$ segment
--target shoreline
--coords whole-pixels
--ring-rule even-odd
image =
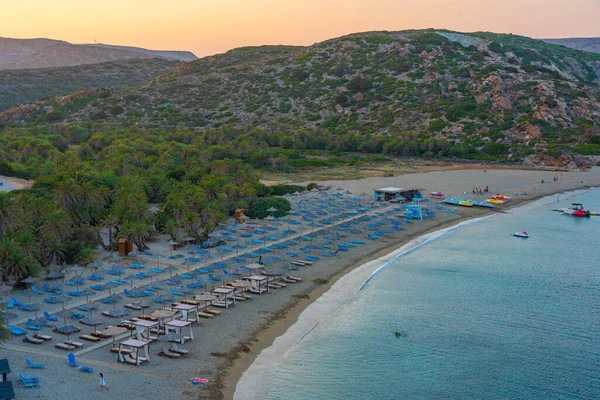
[[[513,198],[514,202],[502,209],[485,209],[476,214],[466,215],[447,221],[440,222],[419,232],[413,232],[396,240],[384,247],[376,250],[351,263],[334,275],[324,284],[307,289],[300,298],[297,294],[291,302],[282,306],[275,315],[266,320],[248,337],[232,350],[232,354],[227,357],[227,363],[218,369],[224,376],[218,386],[220,398],[232,399],[241,376],[250,366],[262,351],[272,345],[276,338],[284,334],[297,321],[300,314],[325,293],[331,289],[341,278],[364,264],[388,255],[398,250],[415,239],[462,223],[466,221],[509,211],[514,208],[521,207],[546,197],[575,190],[592,189],[587,184],[579,183],[576,188],[558,188],[547,193],[539,193],[527,198]]]

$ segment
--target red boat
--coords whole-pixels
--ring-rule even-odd
[[[436,197],[442,197],[446,194],[443,192],[435,191],[437,192],[431,192],[430,195]]]

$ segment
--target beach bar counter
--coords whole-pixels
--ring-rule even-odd
[[[385,188],[375,189],[374,192],[374,201],[391,201],[410,202],[414,198],[422,198],[422,193],[424,189],[418,188],[411,188],[389,187],[383,187]]]

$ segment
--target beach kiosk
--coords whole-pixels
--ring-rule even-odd
[[[127,256],[133,249],[133,244],[129,240],[125,238],[121,238],[118,242],[118,248],[120,257],[121,256]]]
[[[374,200],[377,201],[411,202],[413,198],[421,198],[423,189],[417,188],[383,187],[385,188],[375,189],[374,192]]]
[[[252,287],[247,290],[250,292],[256,294],[261,294],[269,291],[269,280],[267,276],[261,275],[254,275],[243,278],[252,283]],[[261,286],[264,284],[264,287]]]
[[[150,342],[143,340],[129,339],[119,343],[118,362],[123,362],[129,364],[138,366],[145,362],[150,362],[149,351]],[[123,350],[130,350],[130,354],[126,354],[128,352]],[[144,356],[140,356],[140,352],[143,352]]]
[[[210,294],[217,296],[217,299],[211,303],[215,306],[221,307],[228,308],[233,305],[235,305],[235,289],[231,288],[219,287],[211,290]]]

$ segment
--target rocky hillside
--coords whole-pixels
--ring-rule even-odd
[[[176,61],[191,61],[197,59],[193,53],[185,51],[161,51],[132,47],[97,44],[87,44],[77,45],[62,41],[47,39],[20,39],[0,38],[0,69],[22,69],[55,68],[133,59],[159,58]]]
[[[153,58],[149,59],[120,61],[71,67],[23,70],[9,70],[0,72],[0,111],[19,104],[28,103],[78,90],[96,88],[108,88],[121,89],[139,84],[146,81],[175,67],[177,62],[164,59]]]
[[[600,38],[566,38],[562,39],[543,39],[544,42],[554,44],[561,45],[567,47],[584,51],[596,53],[600,53]]]
[[[97,120],[112,124],[168,129],[185,126],[196,130],[224,126],[240,129],[260,128],[286,137],[285,147],[325,148],[306,139],[306,135],[343,136],[350,150],[359,147],[351,145],[385,138],[384,152],[388,154],[411,154],[417,139],[426,155],[492,159],[520,159],[538,153],[555,156],[566,151],[595,154],[600,144],[600,56],[519,36],[484,33],[467,34],[445,31],[416,31],[360,33],[326,41],[306,48],[279,46],[243,48],[181,65],[169,72],[140,86],[101,98],[95,96],[61,114],[66,122]],[[43,113],[32,112],[29,120],[44,122]],[[124,111],[115,114],[109,111],[116,108]]]

